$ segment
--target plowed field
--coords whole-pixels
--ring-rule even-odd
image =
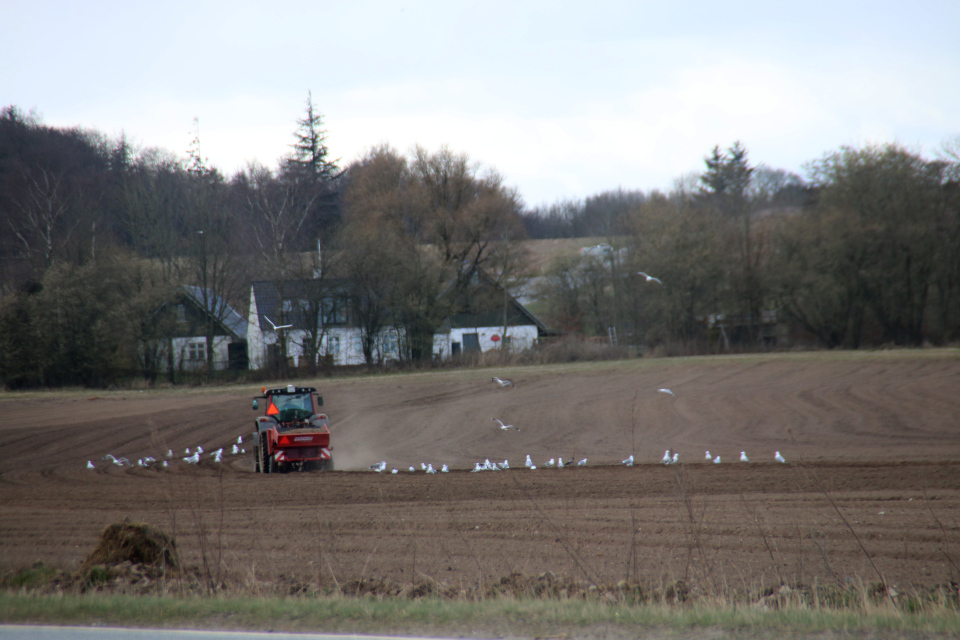
[[[199,466],[183,463],[184,448],[202,445],[207,453],[249,437],[254,414],[249,407],[257,386],[224,389],[4,394],[0,404],[0,570],[16,569],[39,561],[68,568],[79,566],[106,525],[130,517],[173,533],[187,562],[200,565],[204,553],[239,583],[280,582],[332,585],[364,577],[477,586],[517,571],[531,576],[543,572],[610,584],[626,578],[654,587],[682,579],[693,585],[749,586],[877,579],[877,572],[899,587],[941,585],[960,573],[960,351],[849,353],[650,360],[303,381],[321,388],[330,418],[337,472],[254,475],[252,448],[217,465],[206,455]],[[162,458],[169,447],[177,453],[168,469],[136,467],[138,457]],[[475,461],[509,459],[510,471],[471,473]],[[545,461],[588,458],[585,467],[546,468]],[[451,473],[428,475],[419,471],[421,462],[449,466]],[[134,461],[134,467],[118,467],[102,460],[107,453]],[[679,465],[658,464],[666,448],[679,453]],[[499,389],[490,376],[510,377],[518,387]],[[367,470],[382,459],[389,467],[383,475]],[[637,462],[631,469],[620,463],[632,450]],[[705,450],[722,458],[722,464],[706,463]],[[503,432],[492,417],[520,428]],[[523,464],[528,453],[539,468],[531,472]],[[787,464],[773,462],[775,449],[784,454]],[[744,450],[751,462],[737,461]]]

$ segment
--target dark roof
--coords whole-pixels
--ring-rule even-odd
[[[200,309],[204,310],[224,326],[224,327],[234,338],[245,341],[247,332],[247,323],[243,316],[228,304],[223,298],[208,290],[204,297],[204,289],[190,285],[183,285],[182,290]]]
[[[259,328],[264,331],[274,331],[268,319],[276,324],[286,324],[291,324],[295,330],[309,330],[311,323],[308,312],[321,299],[346,295],[341,279],[327,279],[323,280],[301,279],[303,280],[267,281],[255,281],[251,283],[253,294],[256,300]],[[294,303],[287,311],[281,314],[281,299]],[[306,309],[298,303],[298,301],[304,301],[308,304]]]

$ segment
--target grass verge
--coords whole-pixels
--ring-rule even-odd
[[[432,598],[414,600],[340,597],[305,598],[197,597],[186,598],[92,594],[88,595],[32,595],[1,593],[0,598],[0,623],[35,624],[311,632],[410,634],[481,637],[535,637],[558,636],[584,638],[669,636],[674,637],[714,635],[708,631],[753,637],[772,633],[801,634],[850,634],[897,637],[960,636],[960,616],[955,608],[936,606],[924,611],[906,612],[891,607],[875,606],[859,610],[837,610],[790,606],[773,610],[755,607],[646,604],[640,606],[569,600],[561,601],[498,599],[464,602]]]

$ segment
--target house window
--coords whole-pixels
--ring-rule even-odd
[[[187,359],[193,361],[202,361],[206,359],[206,346],[205,342],[191,342],[187,344]]]
[[[326,355],[332,355],[335,359],[339,357],[340,351],[340,336],[329,336],[326,341]]]
[[[347,304],[345,298],[326,298],[322,300],[324,324],[345,324],[347,321]]]
[[[182,324],[186,324],[186,314],[185,305],[181,304],[177,304],[177,314],[176,319],[178,323]]]

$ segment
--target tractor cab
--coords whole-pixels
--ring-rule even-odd
[[[281,427],[308,426],[319,426],[320,422],[325,421],[326,416],[321,414],[320,409],[323,405],[323,397],[312,387],[297,387],[292,384],[286,387],[270,389],[262,388],[263,396],[253,399],[253,410],[260,409],[259,400],[264,400],[266,418],[275,420]]]

